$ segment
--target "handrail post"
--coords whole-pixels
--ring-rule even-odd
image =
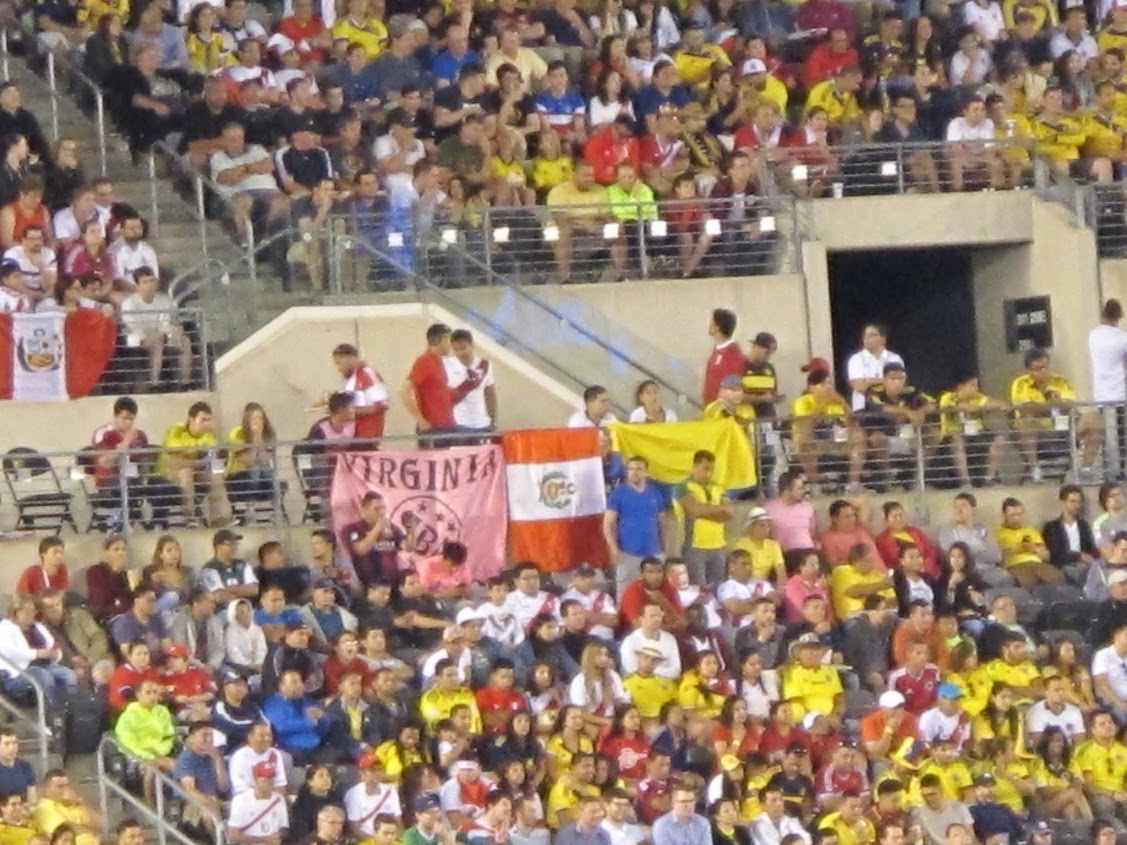
[[[926,481],[926,464],[924,450],[924,441],[922,428],[913,427],[913,439],[914,453],[916,465],[916,493],[922,496],[925,491]]]
[[[905,192],[905,186],[904,169],[905,165],[904,156],[904,144],[895,144],[896,155],[897,177],[897,193],[902,196]]]
[[[159,212],[158,191],[156,181],[156,155],[154,151],[150,150],[147,155],[147,175],[149,184],[150,202],[150,223],[152,227],[154,237],[159,235]]]
[[[57,141],[59,137],[59,113],[55,55],[53,51],[47,51],[47,66],[48,85],[50,94],[51,114],[52,140]]]
[[[487,205],[483,210],[484,262],[488,272],[487,277],[491,279],[493,274],[492,267],[492,249],[493,231],[491,209]]]
[[[128,451],[119,453],[118,466],[119,499],[120,503],[122,524],[120,529],[128,538],[132,530],[131,521],[129,517],[130,509],[127,469],[130,464],[131,457]]]
[[[644,210],[643,203],[638,203],[638,221],[639,257],[642,279],[648,279],[650,276],[648,268],[646,241],[646,212],[649,204],[646,204],[646,210]]]
[[[196,172],[193,179],[195,190],[196,208],[200,229],[201,249],[203,258],[206,260],[208,256],[207,229],[206,202],[205,188],[202,177]]]
[[[10,71],[9,42],[8,33],[6,27],[0,27],[0,72],[5,82],[10,81]]]
[[[109,809],[108,773],[105,764],[105,749],[109,737],[104,737],[99,743],[96,752],[97,789],[98,791],[99,811],[102,827],[101,832],[104,839],[110,834]]]
[[[286,527],[283,504],[284,499],[281,484],[277,451],[273,450],[271,454],[271,485],[272,489],[274,524],[275,530],[280,531]]]
[[[108,174],[107,143],[105,125],[105,107],[103,94],[100,88],[94,87],[96,118],[96,132],[98,141],[100,173],[103,178]]]

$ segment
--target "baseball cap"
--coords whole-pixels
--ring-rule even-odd
[[[357,768],[363,770],[376,768],[383,766],[376,755],[370,752],[363,752],[357,759]]]
[[[322,589],[334,589],[334,584],[330,579],[323,577],[318,577],[313,580],[311,584],[311,589],[315,590]]]
[[[824,644],[816,633],[808,632],[797,638],[789,647],[789,651],[792,656],[801,649],[806,647],[825,648]]]
[[[958,699],[963,697],[963,691],[956,685],[949,682],[943,682],[938,688],[937,693],[939,697],[951,699]]]
[[[824,372],[830,372],[830,366],[827,360],[819,357],[811,358],[806,364],[801,365],[801,371],[807,373],[819,371]]]
[[[1036,836],[1052,835],[1053,831],[1049,824],[1044,821],[1039,821],[1030,828],[1031,835]]]
[[[1115,569],[1108,577],[1107,582],[1109,586],[1127,582],[1127,570],[1121,569]]]
[[[174,644],[168,648],[166,653],[169,658],[188,658],[190,654],[188,647],[182,644]]]
[[[316,120],[312,115],[308,115],[293,122],[288,129],[291,136],[298,132],[303,132],[318,133],[318,126]]]
[[[416,814],[438,809],[440,808],[441,804],[438,796],[432,793],[424,793],[415,797],[413,804],[413,809]]]
[[[728,375],[723,378],[720,384],[720,389],[742,389],[742,382],[740,376],[736,375]]]
[[[906,700],[904,696],[900,692],[893,690],[888,690],[880,695],[878,702],[879,707],[886,709],[891,709],[905,706]]]
[[[252,768],[252,773],[255,778],[260,778],[273,779],[276,774],[276,767],[273,760],[265,760],[255,764]]]
[[[805,756],[809,753],[806,745],[801,742],[795,741],[788,744],[784,752],[789,755]]]
[[[229,529],[221,529],[214,534],[213,539],[213,545],[220,545],[238,542],[242,540],[243,536]]]
[[[455,620],[457,625],[462,625],[470,622],[482,620],[483,616],[478,609],[471,607],[463,607],[458,613]]]
[[[763,507],[754,507],[749,510],[746,519],[746,524],[749,525],[756,522],[767,521],[771,521],[771,516]]]
[[[586,562],[582,562],[572,573],[574,577],[593,577],[596,575],[597,571],[592,565]]]
[[[985,772],[978,775],[974,780],[974,785],[994,785],[996,782],[994,777],[990,772]]]
[[[765,64],[761,59],[755,58],[750,58],[745,61],[743,68],[744,75],[749,75],[768,72]]]
[[[666,658],[661,650],[655,646],[649,645],[644,645],[637,649],[636,650],[636,654],[655,658],[662,661]]]
[[[759,332],[751,340],[752,344],[758,347],[768,349],[773,349],[777,348],[777,339],[772,333],[766,332]]]
[[[288,632],[303,630],[309,630],[309,626],[301,617],[296,619],[292,619],[285,623],[285,630]]]

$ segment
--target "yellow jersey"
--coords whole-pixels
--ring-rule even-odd
[[[972,718],[981,713],[987,705],[994,681],[986,671],[985,667],[980,665],[974,668],[970,673],[965,676],[959,673],[948,673],[944,676],[944,680],[957,686],[963,694],[960,703],[961,708]]]
[[[534,158],[532,168],[532,179],[534,187],[540,191],[548,191],[557,186],[571,180],[574,167],[574,160],[566,156],[561,156],[555,159]]]
[[[1080,158],[1080,150],[1087,138],[1084,127],[1080,121],[1068,116],[1061,117],[1058,122],[1050,123],[1039,115],[1030,120],[1030,130],[1038,151],[1053,162],[1066,162],[1075,161]]]
[[[167,431],[161,445],[163,449],[176,450],[179,457],[193,461],[202,459],[206,451],[218,447],[218,440],[210,431],[199,435],[193,435],[185,422],[173,426]],[[168,462],[166,453],[162,452],[158,460],[156,471],[158,475],[167,475],[168,469]]]
[[[823,663],[811,670],[797,663],[786,665],[783,674],[783,698],[799,704],[803,709],[803,714],[810,712],[829,714],[835,711],[838,696],[842,694],[843,688],[838,671],[832,666]]]
[[[657,719],[664,705],[674,700],[678,693],[676,682],[669,678],[655,676],[645,677],[635,674],[623,678],[623,686],[640,715],[645,719]]]
[[[862,111],[854,93],[838,91],[835,87],[834,80],[830,79],[817,84],[809,92],[804,109],[808,113],[815,108],[821,108],[825,110],[831,126],[838,126],[844,122],[857,121],[862,117]]]
[[[554,734],[545,745],[545,752],[549,758],[550,775],[555,778],[559,777],[570,768],[575,753],[568,749],[564,742],[562,734]],[[578,753],[594,753],[594,745],[586,735],[580,737],[578,747]]]
[[[1078,745],[1072,756],[1072,768],[1075,774],[1098,787],[1113,792],[1123,792],[1127,771],[1127,745],[1116,741],[1105,747],[1094,739],[1088,739]]]
[[[1083,124],[1087,137],[1083,150],[1084,156],[1109,156],[1122,150],[1124,146],[1124,139],[1127,134],[1127,118],[1116,114],[1108,115],[1093,111],[1085,116]]]
[[[1116,31],[1110,24],[1098,32],[1096,39],[1097,45],[1101,55],[1112,49],[1127,50],[1127,32]]]
[[[853,565],[841,564],[831,570],[829,584],[834,613],[837,619],[844,620],[863,610],[865,598],[855,598],[847,595],[846,591],[852,587],[875,584],[886,578],[879,571],[873,570],[864,574],[858,571]],[[895,592],[891,586],[879,593],[886,598],[895,598]]]
[[[766,538],[761,541],[755,541],[745,536],[735,541],[732,545],[733,551],[743,551],[747,553],[751,562],[752,574],[754,578],[772,583],[777,583],[776,575],[785,568],[784,554],[780,544],[771,538]]]
[[[1046,26],[1055,27],[1058,22],[1058,16],[1056,6],[1053,0],[1040,0],[1028,5],[1018,0],[1003,0],[1002,5],[1003,18],[1007,29],[1012,31],[1016,26],[1015,16],[1018,11],[1022,11],[1032,14],[1036,20],[1038,30],[1044,30]]]
[[[474,693],[470,689],[463,687],[451,692],[445,692],[435,686],[423,693],[419,701],[419,711],[428,730],[432,733],[436,723],[450,717],[451,710],[462,703],[470,708],[472,718],[470,730],[479,735],[482,731],[482,721]]]
[[[939,395],[938,405],[941,437],[946,438],[955,434],[962,433],[969,436],[975,434],[975,422],[981,418],[975,411],[986,407],[990,397],[983,394],[966,401],[960,402],[954,391],[947,391]],[[972,410],[968,412],[963,410],[968,404]]]
[[[1020,547],[1026,542],[1030,542],[1036,545],[1043,545],[1044,541],[1039,531],[1030,527],[1010,528],[1003,524],[996,527],[995,532],[995,538],[1003,555],[1003,566],[1007,567],[1041,562],[1041,558],[1034,552],[1023,552]]]
[[[702,518],[688,520],[686,514],[686,530],[685,547],[704,550],[715,550],[724,548],[727,543],[725,533],[725,523],[710,519]],[[712,505],[719,505],[723,503],[725,496],[724,488],[720,485],[711,483],[706,486],[689,478],[676,486],[673,499],[679,500],[687,495],[699,502]]]
[[[382,52],[389,36],[387,27],[381,20],[374,18],[368,18],[360,23],[347,16],[338,20],[332,27],[330,31],[333,40],[343,40],[363,46],[369,59],[374,59]]]
[[[570,778],[564,777],[557,781],[550,789],[545,809],[545,821],[549,827],[555,829],[560,826],[559,812],[574,810],[578,805],[581,796],[597,797],[601,794],[599,788],[593,784],[573,784]]]
[[[876,832],[874,824],[863,816],[858,816],[851,824],[843,819],[840,812],[833,812],[824,817],[818,825],[818,829],[824,831],[831,831],[836,834],[839,845],[871,845],[876,842]]]
[[[710,79],[714,67],[726,68],[731,66],[731,61],[722,48],[717,45],[706,44],[701,53],[692,53],[687,50],[680,50],[674,53],[673,61],[683,84],[690,87],[706,84]]]

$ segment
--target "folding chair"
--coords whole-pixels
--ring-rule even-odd
[[[120,497],[116,490],[100,490],[96,483],[95,466],[97,451],[92,445],[81,449],[77,457],[76,465],[81,474],[80,484],[87,505],[91,513],[90,520],[86,528],[86,532],[97,531],[106,532],[112,530],[113,526],[120,525],[123,519]]]
[[[71,509],[73,495],[63,491],[57,473],[48,459],[33,448],[17,447],[7,451],[0,462],[6,483],[17,509],[17,520],[16,529],[49,530],[58,535],[64,524],[69,524],[77,534],[78,530]]]
[[[1039,614],[1043,608],[1043,604],[1032,596],[1029,591],[1017,586],[1013,587],[993,587],[987,590],[985,597],[987,607],[991,606],[996,598],[1003,595],[1009,596],[1014,602],[1017,610],[1018,620],[1023,626],[1032,627],[1037,620]]]

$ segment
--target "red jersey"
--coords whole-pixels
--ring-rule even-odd
[[[440,355],[429,349],[416,359],[407,378],[414,388],[420,413],[432,428],[449,429],[454,428],[453,403],[450,390],[447,384],[446,372]]]
[[[16,587],[16,592],[25,593],[36,595],[49,588],[65,592],[70,589],[71,582],[65,564],[61,564],[53,575],[49,576],[43,566],[38,564],[28,568],[21,574]]]
[[[864,771],[855,767],[841,768],[831,764],[823,769],[817,780],[817,792],[819,797],[828,796],[837,797],[849,792],[865,794],[868,790],[868,779]]]
[[[367,690],[374,676],[369,664],[360,657],[356,657],[347,663],[342,662],[335,653],[328,657],[323,666],[325,689],[327,695],[335,695],[338,691],[341,678],[347,672],[358,673],[361,677],[362,688]]]
[[[108,701],[111,708],[116,711],[122,710],[134,699],[137,688],[144,680],[152,679],[164,685],[166,680],[155,666],[151,666],[144,670],[138,670],[127,663],[117,666],[112,674],[108,684]]]
[[[357,438],[379,438],[384,434],[385,416],[389,398],[385,383],[377,372],[366,364],[362,364],[345,380],[342,390],[353,395],[352,407],[356,409],[363,408],[373,408],[377,410],[374,414],[357,415],[355,421],[355,433]]]
[[[878,709],[863,718],[860,727],[861,739],[866,744],[876,742],[882,739],[883,733],[888,723],[886,712]],[[894,750],[900,747],[905,739],[920,739],[917,717],[908,711],[902,717],[891,742],[890,747]]]
[[[114,451],[124,441],[124,435],[111,424],[102,427],[94,432],[93,444],[96,451]],[[98,486],[103,486],[109,483],[116,483],[120,466],[120,462],[116,462],[106,467],[95,462],[94,469],[94,476]],[[149,442],[145,433],[138,429],[130,448],[142,449],[149,446]],[[130,457],[129,463],[136,465],[136,461]],[[138,467],[138,476],[140,471]]]
[[[660,817],[670,810],[670,800],[672,789],[677,784],[675,780],[671,778],[661,781],[645,778],[637,786],[635,802],[635,810],[640,824],[651,825]]]
[[[667,599],[672,607],[680,614],[682,610],[679,597],[675,588],[667,582],[663,582],[660,588],[656,591],[650,591],[641,580],[637,580],[627,586],[623,593],[620,605],[620,614],[625,625],[629,628],[633,628],[652,592],[659,592]]]
[[[616,140],[613,126],[608,126],[591,135],[584,148],[584,160],[594,168],[596,182],[603,185],[612,185],[617,178],[616,169],[620,164],[629,163],[640,169],[640,153],[638,140],[634,136],[621,141]]]
[[[741,759],[759,750],[764,733],[764,729],[757,726],[748,726],[744,739],[735,753]],[[713,744],[722,743],[729,745],[732,740],[732,729],[717,724],[713,732],[712,738]]]
[[[811,736],[802,729],[793,727],[785,734],[781,733],[773,722],[766,727],[760,740],[759,751],[769,758],[781,758],[789,744],[796,742],[803,744],[809,752],[811,744]]]
[[[736,341],[730,340],[716,346],[710,356],[706,366],[703,394],[702,393],[703,404],[706,405],[717,399],[720,384],[727,375],[735,375],[742,376],[746,369],[746,358]]]
[[[912,676],[904,666],[894,670],[888,675],[888,689],[900,692],[906,700],[905,709],[910,713],[918,716],[935,704],[941,679],[938,667],[928,664],[918,676]]]
[[[500,689],[488,687],[484,687],[477,690],[475,695],[477,706],[485,724],[487,733],[496,733],[503,729],[511,718],[508,714],[527,709],[528,703],[524,695],[513,689]],[[500,727],[496,725],[501,722],[502,713],[505,717],[504,722]]]
[[[648,759],[649,744],[644,737],[640,736],[629,738],[620,735],[608,737],[601,742],[598,748],[598,753],[616,761],[619,773],[624,778],[631,780],[638,780],[645,776],[646,763]]]
[[[183,697],[196,696],[215,692],[214,684],[205,672],[195,667],[190,667],[181,673],[165,673],[161,679],[163,683],[173,697]]]
[[[314,47],[310,44],[315,38],[325,31],[324,23],[317,17],[313,17],[303,25],[293,16],[282,19],[278,27],[278,32],[293,41],[302,60],[302,65],[309,61],[323,63],[327,58],[326,50]]]

